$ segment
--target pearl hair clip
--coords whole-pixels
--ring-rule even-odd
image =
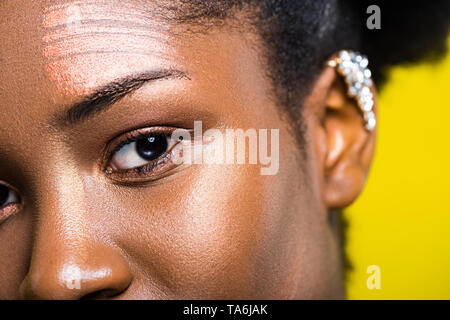
[[[361,111],[362,111],[365,122],[365,127],[368,131],[372,131],[376,125],[376,117],[373,110],[374,104],[374,99],[372,91],[373,86],[373,82],[371,78],[371,72],[367,67],[369,63],[368,58],[356,52],[348,50],[343,50],[338,52],[336,56],[327,62],[327,65],[336,69],[339,74],[343,77],[348,89],[348,95],[355,99]]]

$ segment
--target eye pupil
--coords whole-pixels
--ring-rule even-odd
[[[167,151],[168,145],[167,138],[163,135],[155,135],[147,138],[136,141],[136,150],[140,157],[148,161],[151,161],[156,159],[163,155]]]
[[[3,185],[0,185],[0,207],[4,206],[5,204],[8,200],[9,196],[9,188]]]

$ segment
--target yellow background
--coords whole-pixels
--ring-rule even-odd
[[[347,282],[348,299],[450,299],[450,54],[443,60],[436,64],[422,64],[406,67],[398,67],[391,70],[390,80],[378,97],[379,120],[377,150],[368,182],[361,196],[345,213],[349,222],[347,252],[353,267]],[[368,290],[366,283],[369,276],[365,271],[369,265],[377,265],[380,269],[381,289]]]

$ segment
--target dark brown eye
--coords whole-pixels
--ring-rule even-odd
[[[143,128],[128,132],[111,141],[105,153],[108,159],[108,161],[103,168],[106,175],[112,180],[125,182],[142,181],[146,180],[150,181],[159,179],[181,165],[183,158],[181,157],[184,149],[191,147],[190,142],[182,143],[178,136],[172,137],[175,130],[183,130],[183,135],[192,136],[189,130],[171,127],[155,127]]]
[[[163,155],[167,151],[168,147],[168,142],[166,136],[157,134],[158,135],[147,136],[149,137],[142,138],[136,141],[136,151],[139,155],[141,157],[147,161],[152,161],[157,159]]]
[[[3,207],[6,203],[9,197],[9,188],[3,185],[0,185],[0,207]]]
[[[5,185],[0,184],[0,209],[9,205],[10,204],[19,202],[19,197],[15,191]]]
[[[110,161],[110,167],[114,170],[126,170],[141,167],[150,163],[152,163],[164,157],[176,143],[176,141],[171,141],[170,136],[167,134],[152,132],[150,133],[140,133],[136,136],[131,138],[128,142],[126,142],[116,151],[114,153]]]

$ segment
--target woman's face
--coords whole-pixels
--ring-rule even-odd
[[[0,181],[2,188],[0,215],[0,298],[123,298],[128,299],[229,298],[295,298],[334,297],[341,292],[339,243],[328,218],[324,184],[326,151],[315,139],[316,133],[309,131],[310,143],[300,146],[274,98],[261,43],[255,34],[226,26],[196,32],[196,26],[175,25],[159,18],[155,7],[136,1],[105,2],[7,1],[0,3]],[[273,175],[261,175],[262,164],[176,164],[163,151],[181,143],[162,139],[177,128],[193,131],[195,121],[201,121],[203,130],[248,129],[279,129],[279,170]],[[142,152],[152,154],[145,159]]]

